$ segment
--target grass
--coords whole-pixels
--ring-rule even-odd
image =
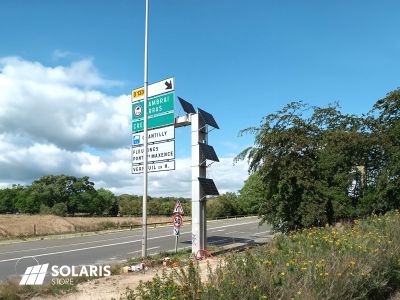
[[[16,238],[22,238],[36,236],[42,236],[58,234],[96,231],[112,229],[116,229],[120,226],[128,226],[132,224],[135,226],[140,226],[142,219],[141,217],[61,217],[53,215],[0,215],[0,240]],[[153,223],[170,222],[172,217],[165,216],[148,216],[148,224]]]
[[[400,213],[396,211],[382,216],[373,216],[347,224],[321,228],[313,228],[278,236],[268,245],[252,249],[240,254],[229,255],[210,274],[207,279],[202,281],[196,263],[189,262],[189,267],[155,277],[152,281],[140,284],[136,290],[128,290],[126,294],[127,299],[280,299],[388,299],[400,290]]]

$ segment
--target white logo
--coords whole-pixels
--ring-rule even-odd
[[[27,267],[27,268],[19,284],[20,285],[42,285],[44,281],[49,264],[42,264],[44,265],[39,265],[31,266]]]

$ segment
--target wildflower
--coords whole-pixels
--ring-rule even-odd
[[[281,276],[285,276],[285,272],[281,272],[280,274]]]
[[[306,267],[302,267],[301,269],[302,271],[306,271],[308,269]]]
[[[296,292],[298,293],[296,294],[301,295],[301,291],[300,290]]]

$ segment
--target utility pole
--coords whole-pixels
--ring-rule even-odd
[[[145,40],[144,63],[144,159],[143,182],[143,190],[142,223],[143,236],[142,237],[142,257],[147,257],[147,203],[148,181],[148,30],[149,0],[146,0],[145,25]]]

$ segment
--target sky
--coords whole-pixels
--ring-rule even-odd
[[[246,160],[233,165],[233,159],[241,150],[253,144],[254,136],[238,137],[239,130],[252,126],[258,126],[264,117],[292,101],[302,100],[312,105],[325,106],[337,100],[345,113],[365,114],[376,101],[399,86],[400,54],[400,1],[345,1],[193,0],[150,0],[149,55],[149,83],[175,76],[175,94],[213,114],[221,129],[210,132],[209,144],[213,145],[221,161],[208,169],[208,177],[213,178],[220,192],[238,192],[248,176]],[[43,175],[62,174],[90,177],[98,187],[105,187],[116,193],[142,194],[142,175],[131,175],[130,154],[131,90],[143,86],[144,30],[145,0],[67,0],[0,0],[0,188],[16,183],[27,184]],[[150,174],[149,179],[149,194],[156,196],[191,196],[190,127],[176,129],[176,170]],[[183,114],[176,102],[176,115]]]

